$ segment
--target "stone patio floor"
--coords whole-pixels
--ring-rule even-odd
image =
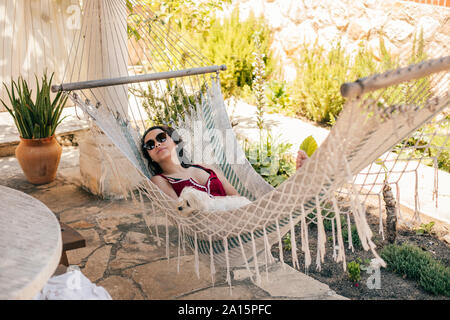
[[[214,286],[211,280],[209,265],[200,264],[200,279],[195,273],[192,253],[187,251],[180,257],[180,272],[177,274],[177,246],[174,242],[170,244],[171,259],[167,260],[165,245],[158,246],[154,234],[146,225],[144,216],[139,208],[131,202],[123,200],[103,200],[81,189],[79,178],[80,176],[78,163],[79,155],[77,147],[63,146],[63,153],[56,180],[49,184],[38,186],[28,183],[17,161],[14,156],[0,157],[0,184],[25,192],[46,204],[60,220],[78,231],[86,240],[87,247],[67,252],[70,265],[78,265],[83,274],[94,283],[105,288],[114,299],[138,300],[147,299],[184,299],[199,300],[232,299],[236,300],[297,299],[346,299],[334,293],[328,286],[285,265],[283,269],[279,263],[270,266],[267,279],[262,273],[262,283],[258,286],[250,280],[246,269],[237,269],[232,271],[232,296],[224,272],[217,272]],[[164,227],[160,226],[160,236],[164,239]],[[170,233],[177,231],[169,228]],[[178,239],[175,234],[171,239]]]

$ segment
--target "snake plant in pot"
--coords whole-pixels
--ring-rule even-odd
[[[53,73],[49,80],[46,74],[42,78],[41,84],[36,76],[36,92],[35,99],[32,98],[32,91],[25,80],[20,76],[17,81],[12,80],[9,88],[4,82],[3,84],[8,93],[10,106],[4,101],[0,100],[13,118],[20,135],[20,142],[15,151],[16,157],[28,181],[33,184],[45,184],[55,180],[57,169],[59,165],[62,149],[55,137],[55,131],[57,127],[63,119],[61,117],[62,111],[67,101],[67,96],[60,92],[52,99],[50,96],[50,91]]]

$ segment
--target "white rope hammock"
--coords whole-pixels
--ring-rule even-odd
[[[308,240],[308,223],[317,223],[318,239],[315,265],[320,268],[326,254],[327,236],[324,227],[324,219],[332,221],[333,257],[346,268],[344,243],[341,230],[341,216],[355,223],[364,250],[369,250],[384,264],[376,253],[371,231],[366,219],[365,200],[386,174],[381,167],[374,171],[373,162],[381,157],[385,163],[401,161],[398,156],[393,158],[390,150],[426,123],[449,120],[436,120],[436,116],[450,106],[448,85],[450,64],[449,52],[441,52],[433,57],[444,57],[369,78],[342,87],[343,94],[349,97],[344,108],[327,138],[309,160],[286,181],[276,188],[272,187],[251,167],[233,133],[231,139],[225,139],[224,133],[232,131],[220,87],[219,71],[225,67],[214,66],[184,39],[142,6],[139,1],[128,1],[133,7],[133,12],[128,12],[124,1],[113,0],[105,1],[84,1],[82,27],[73,44],[63,83],[52,89],[68,91],[71,98],[93,121],[92,134],[105,135],[129,160],[140,179],[131,179],[130,168],[114,161],[105,143],[103,156],[110,161],[111,169],[123,183],[124,196],[139,200],[151,216],[159,213],[166,217],[166,249],[169,257],[168,220],[177,227],[179,251],[186,241],[194,251],[197,273],[200,258],[210,263],[212,275],[219,266],[225,268],[231,285],[230,269],[235,266],[245,265],[256,281],[260,280],[259,266],[274,262],[270,252],[272,244],[279,243],[281,262],[283,258],[281,239],[286,233],[291,232],[292,253],[294,268],[299,266],[294,228],[295,224],[301,224],[301,248],[307,268],[311,265],[314,253],[310,252]],[[185,161],[194,161],[199,154],[213,170],[221,171],[240,194],[252,200],[251,204],[235,210],[220,212],[197,212],[188,218],[180,216],[176,207],[176,202],[163,193],[149,180],[152,175],[141,152],[140,139],[143,132],[158,116],[180,132],[185,142]],[[410,91],[407,83],[401,92],[397,91],[392,95],[388,106],[380,105],[388,86],[426,77],[427,82]],[[133,33],[126,35],[130,27],[140,33],[137,39]],[[396,173],[392,166],[386,173],[387,178]],[[362,183],[355,180],[359,173],[366,177]],[[137,64],[144,74],[133,74]],[[129,70],[128,65],[133,58],[135,67]],[[200,143],[196,143],[198,132],[202,133]],[[233,150],[231,162],[228,150]],[[448,131],[435,134],[449,135]],[[348,242],[351,248],[351,231]],[[400,173],[409,171],[404,167]]]

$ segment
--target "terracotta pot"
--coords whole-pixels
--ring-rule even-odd
[[[15,154],[26,177],[29,182],[36,185],[49,183],[55,179],[58,166],[61,158],[62,148],[59,144],[54,135],[53,137],[38,139],[24,139],[20,136],[20,142],[15,151]]]

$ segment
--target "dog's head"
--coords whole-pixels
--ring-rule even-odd
[[[187,187],[182,190],[182,192],[179,197],[178,204],[177,208],[180,214],[184,216],[188,216],[197,210],[205,209],[205,204],[209,195],[205,192],[196,189],[192,187]]]

